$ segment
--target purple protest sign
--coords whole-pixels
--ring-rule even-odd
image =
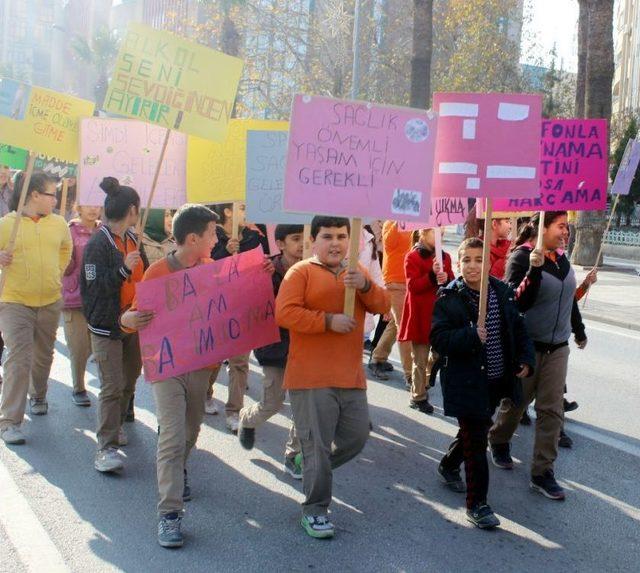
[[[618,195],[628,195],[632,184],[640,163],[640,140],[628,140],[627,145],[612,187],[611,193]]]
[[[543,121],[540,148],[540,194],[534,198],[493,199],[493,211],[504,212],[568,210],[580,211],[605,209],[608,180],[608,138],[607,121],[603,119],[553,119]]]
[[[394,107],[322,97],[296,95],[293,104],[285,179],[284,206],[286,211],[379,219],[428,220],[430,207],[430,194],[435,148],[437,121],[435,114],[424,110]]]

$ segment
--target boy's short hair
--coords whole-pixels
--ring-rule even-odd
[[[297,234],[302,234],[304,231],[304,225],[286,224],[280,224],[275,227],[275,240],[280,241],[284,241],[288,235]]]
[[[321,227],[330,228],[335,228],[346,227],[349,234],[350,232],[350,221],[348,218],[327,216],[314,216],[311,223],[311,237],[315,240]]]
[[[462,241],[462,242],[458,248],[458,256],[459,258],[464,250],[468,249],[483,249],[484,244],[482,239],[475,237],[471,237]]]
[[[197,204],[185,204],[177,210],[173,218],[172,225],[172,233],[178,245],[183,245],[188,234],[193,233],[202,236],[211,222],[217,223],[219,216],[206,206]]]

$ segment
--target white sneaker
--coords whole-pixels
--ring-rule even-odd
[[[5,443],[9,445],[20,445],[25,443],[25,438],[23,433],[18,425],[12,425],[7,427],[0,431],[0,436]]]
[[[118,437],[118,444],[121,448],[128,445],[128,438],[122,426],[119,430]]]
[[[228,430],[232,433],[237,434],[239,426],[239,414],[232,414],[226,417],[226,426]]]
[[[100,450],[96,453],[94,465],[95,469],[100,472],[114,472],[123,469],[124,465],[122,459],[114,448],[107,448],[103,450]]]
[[[212,398],[206,400],[204,410],[206,414],[211,415],[218,415],[219,411],[214,399]]]

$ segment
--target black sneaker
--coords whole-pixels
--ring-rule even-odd
[[[510,454],[510,443],[504,444],[491,445],[491,456],[493,464],[497,467],[503,469],[510,470],[514,468],[514,463],[512,458]]]
[[[158,524],[158,542],[162,547],[171,548],[178,548],[183,546],[183,536],[181,530],[181,524],[182,516],[177,512],[173,512],[160,517]]]
[[[530,426],[532,423],[532,421],[527,411],[525,410],[520,421],[520,425],[526,426]]]
[[[89,407],[91,404],[87,391],[82,391],[80,392],[76,392],[72,393],[72,400],[75,405],[82,407]]]
[[[191,489],[189,483],[188,476],[186,468],[184,469],[183,486],[183,492],[182,496],[183,502],[188,502],[192,500],[192,494]]]
[[[389,380],[389,376],[386,372],[381,363],[373,362],[368,363],[368,368],[371,372],[372,376],[376,379],[385,381]]]
[[[393,364],[386,360],[381,362],[377,363],[383,371],[388,372],[393,372],[394,368]]]
[[[363,351],[369,353],[371,353],[373,349],[373,345],[371,340],[368,339],[364,341],[363,347]]]
[[[126,422],[130,423],[135,421],[134,404],[135,395],[132,395],[128,407],[125,417],[125,422]]]
[[[240,443],[244,449],[249,450],[253,449],[255,441],[255,428],[247,428],[240,424],[240,428],[238,434],[238,436]]]
[[[409,404],[410,408],[418,410],[423,413],[428,414],[434,414],[434,408],[427,399],[420,401],[415,401],[411,400]]]
[[[443,480],[446,486],[453,491],[457,493],[462,493],[466,492],[466,487],[461,477],[460,468],[452,470],[444,468],[441,463],[438,467],[437,471],[440,476]]]
[[[565,399],[563,399],[563,408],[565,413],[575,411],[579,406],[577,402],[575,401],[569,401]]]
[[[477,504],[466,512],[467,520],[474,524],[477,527],[481,529],[492,529],[499,526],[500,522],[493,512],[489,505],[485,504]]]
[[[555,478],[553,470],[548,470],[540,476],[531,476],[530,487],[535,491],[537,491],[546,497],[550,499],[561,501],[565,499],[565,494],[563,489],[557,482]]]
[[[570,449],[573,445],[573,441],[572,438],[565,433],[564,430],[561,430],[559,439],[558,444],[559,447],[564,448]]]

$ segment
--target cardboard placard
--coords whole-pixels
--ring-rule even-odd
[[[429,216],[432,170],[438,120],[432,112],[314,96],[296,95],[293,102],[285,182],[284,208],[288,211],[365,218],[400,219],[411,221],[427,220]]]
[[[640,140],[637,139],[628,141],[628,142],[610,193],[617,195],[628,195],[635,176],[638,170],[640,163]]]
[[[223,360],[278,341],[279,330],[275,322],[275,305],[271,276],[263,270],[264,253],[261,247],[207,264],[200,265],[151,280],[139,282],[136,286],[138,309],[153,310],[155,315],[150,325],[140,331],[140,343],[145,377],[147,381],[157,381],[207,367]]]

